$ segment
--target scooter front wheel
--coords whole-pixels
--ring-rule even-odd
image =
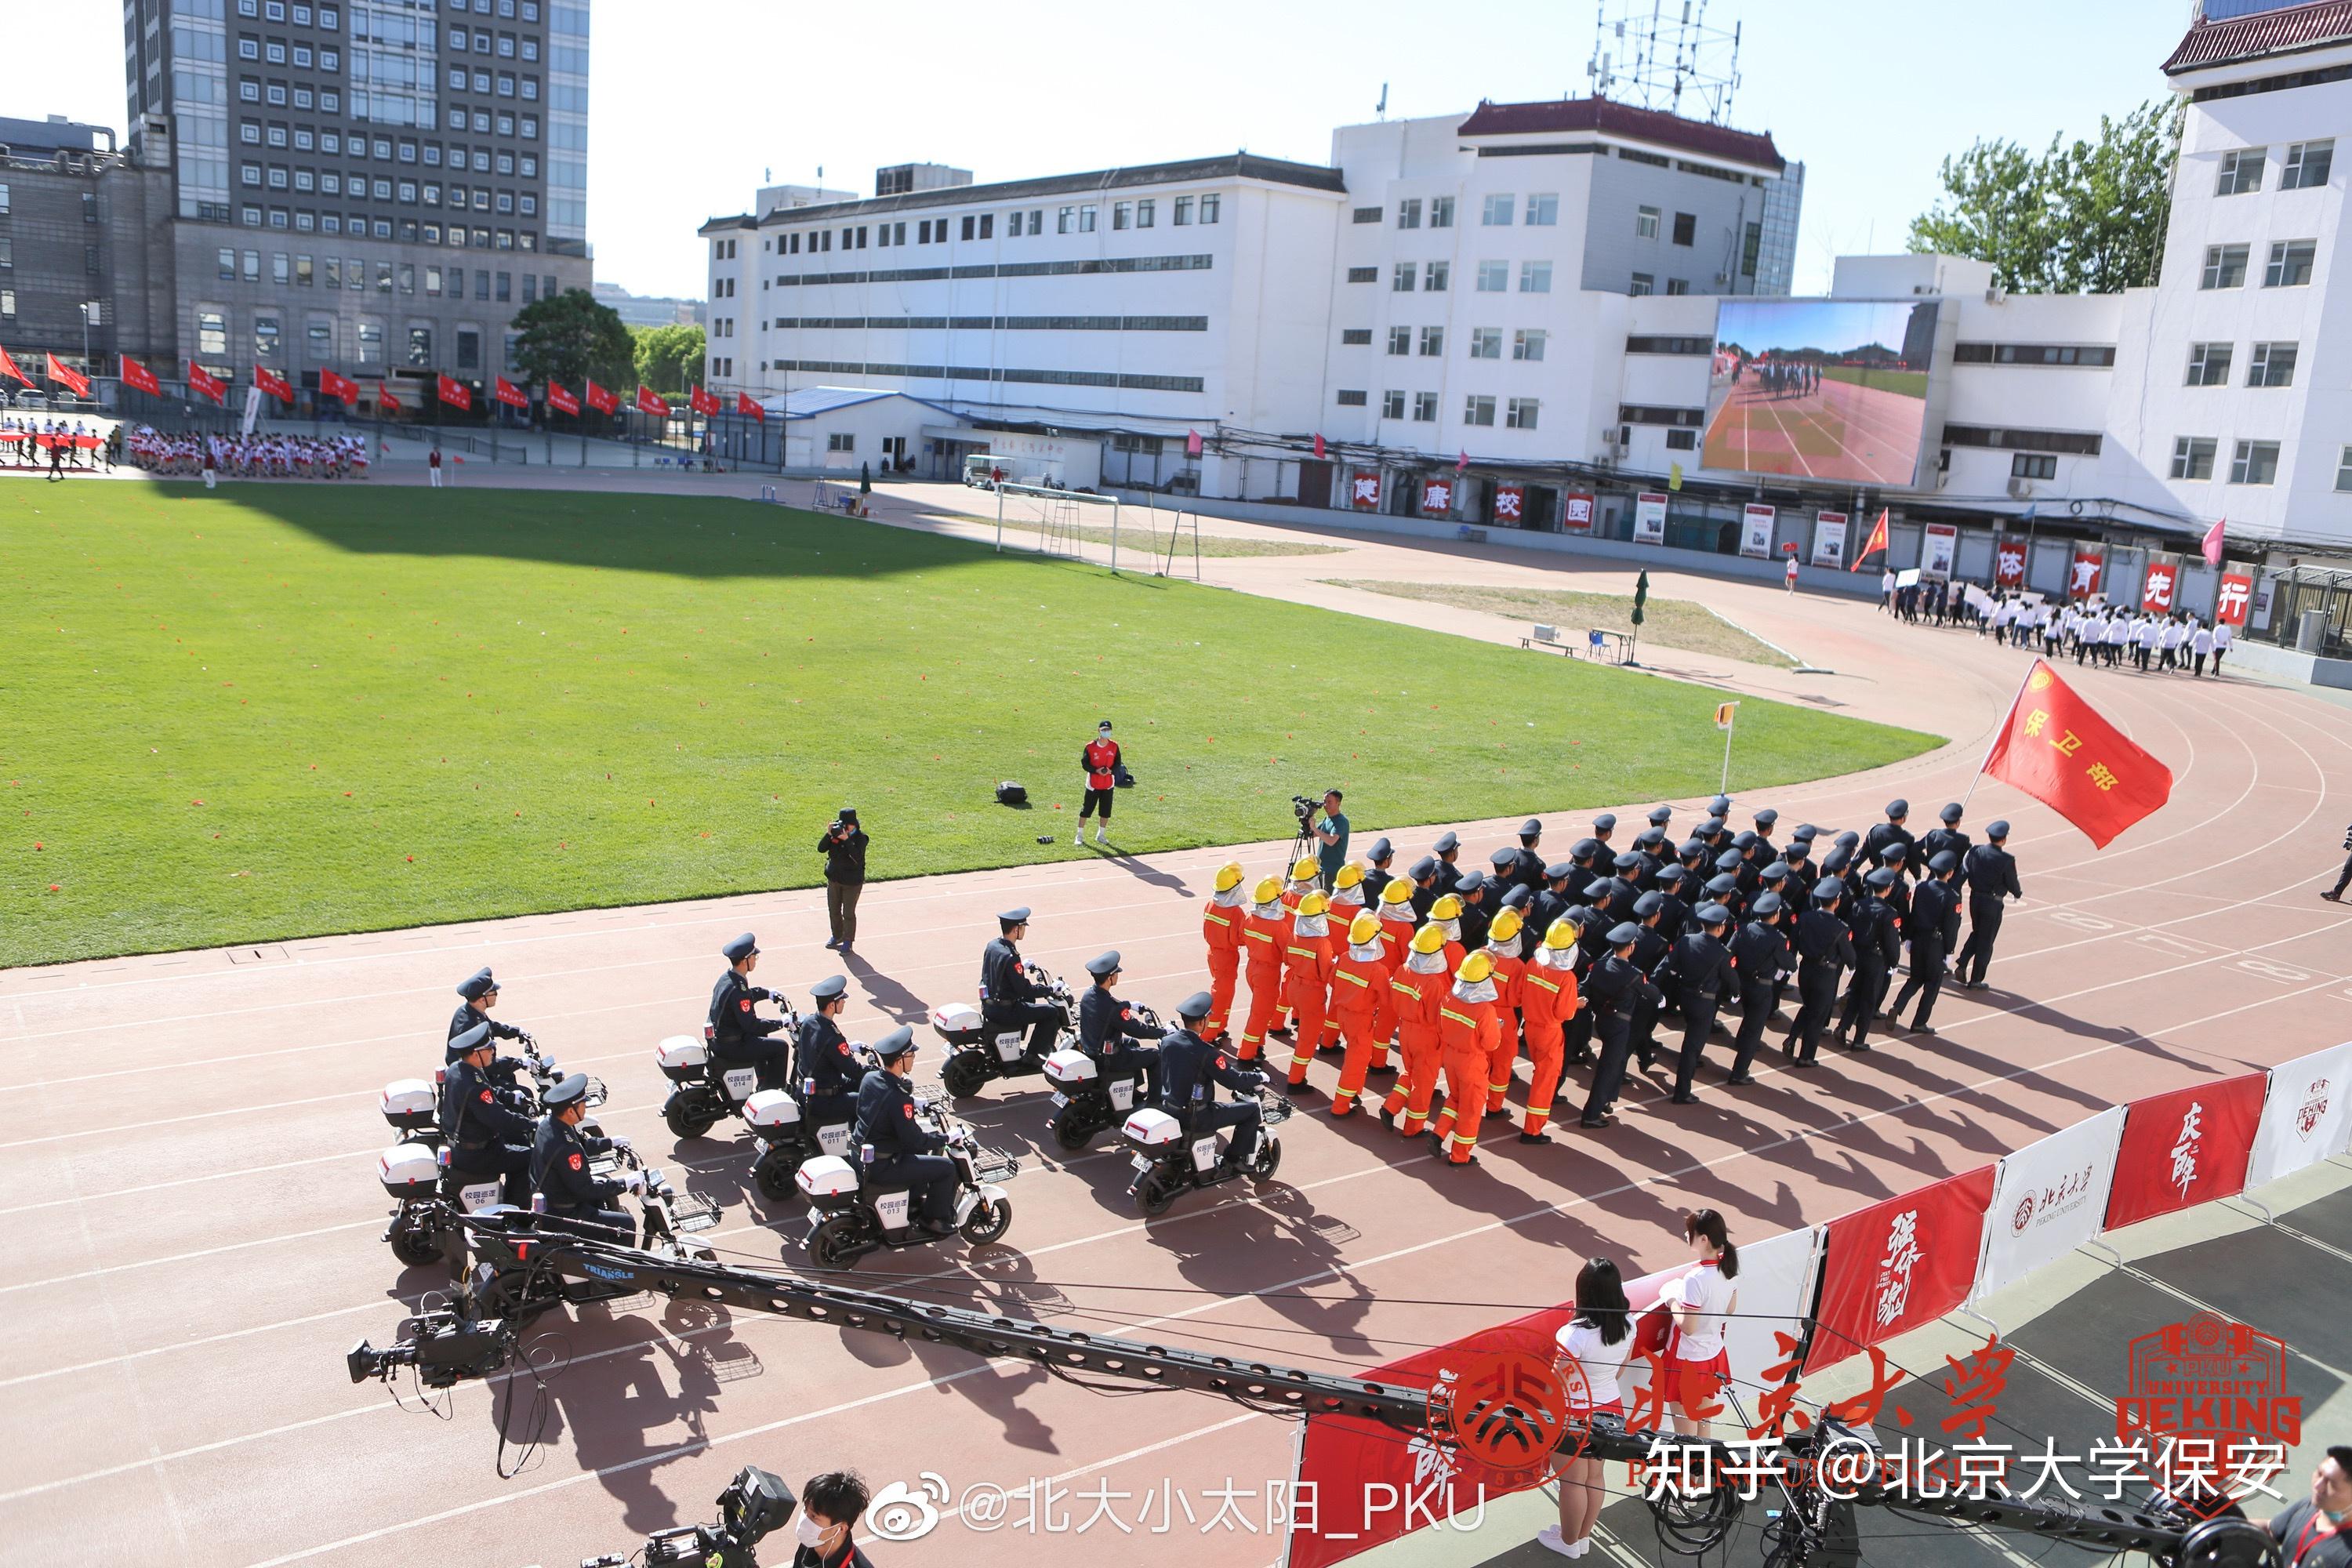
[[[982,1197],[961,1226],[961,1234],[967,1242],[976,1246],[992,1244],[1001,1239],[1009,1228],[1011,1215],[1009,1199]]]

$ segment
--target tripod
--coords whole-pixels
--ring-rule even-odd
[[[1311,828],[1312,816],[1308,815],[1297,816],[1297,827],[1284,863],[1284,873],[1286,878],[1289,869],[1302,858],[1319,857],[1320,840],[1316,837]]]

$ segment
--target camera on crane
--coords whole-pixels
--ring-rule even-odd
[[[347,1369],[354,1384],[374,1378],[387,1383],[401,1367],[415,1367],[419,1383],[427,1389],[449,1388],[464,1379],[488,1377],[504,1367],[511,1356],[515,1335],[503,1320],[465,1321],[447,1309],[421,1313],[398,1343],[379,1351],[363,1339],[347,1355]]]
[[[718,1522],[678,1527],[647,1535],[639,1560],[645,1568],[693,1564],[697,1568],[756,1568],[755,1545],[768,1534],[789,1524],[799,1504],[793,1493],[780,1478],[756,1467],[745,1466],[717,1500],[720,1511]],[[630,1556],[608,1554],[583,1560],[581,1568],[626,1568]]]

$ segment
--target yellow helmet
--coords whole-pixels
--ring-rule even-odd
[[[1563,951],[1573,948],[1576,944],[1577,930],[1574,922],[1563,917],[1557,920],[1548,928],[1544,940],[1544,947],[1555,951]]]
[[[1295,881],[1311,880],[1318,875],[1319,862],[1313,857],[1302,857],[1290,868],[1290,879]]]
[[[1460,919],[1463,906],[1459,896],[1450,893],[1438,898],[1429,910],[1429,918],[1433,921],[1445,921]]]
[[[1342,866],[1336,874],[1334,880],[1337,889],[1360,886],[1363,879],[1363,871],[1358,864],[1350,862]]]
[[[1499,943],[1517,938],[1523,929],[1524,920],[1517,909],[1503,909],[1493,918],[1488,932],[1490,943]]]
[[[1421,927],[1412,940],[1411,945],[1413,952],[1425,955],[1442,952],[1446,942],[1445,934],[1437,926],[1431,924]]]
[[[1297,907],[1298,914],[1307,916],[1321,916],[1328,911],[1328,899],[1319,891],[1310,891],[1302,898]]]
[[[1218,869],[1215,875],[1214,887],[1217,892],[1230,891],[1240,885],[1244,876],[1244,868],[1237,862],[1229,862]]]
[[[1360,946],[1370,944],[1378,940],[1380,932],[1380,922],[1377,917],[1369,913],[1357,915],[1349,929],[1348,935],[1351,943]]]
[[[1278,902],[1282,889],[1281,884],[1277,879],[1271,877],[1261,879],[1253,890],[1254,900],[1260,904]]]
[[[1486,952],[1481,951],[1468,955],[1457,970],[1456,979],[1462,983],[1475,984],[1488,979],[1493,972],[1493,962]]]
[[[1381,901],[1383,906],[1395,906],[1408,904],[1413,890],[1412,884],[1403,878],[1394,878],[1385,885],[1381,895]]]

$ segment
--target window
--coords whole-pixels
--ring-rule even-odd
[[[1076,209],[1074,205],[1064,205],[1057,210],[1056,233],[1061,234],[1074,233]]]
[[[1112,219],[1112,230],[1117,231],[1125,231],[1132,226],[1132,203],[1121,201],[1113,204]]]
[[[1377,280],[1377,268],[1373,267],[1358,267],[1348,268],[1345,280],[1349,283],[1370,283]]]
[[[509,302],[511,290],[511,274],[502,271],[496,274],[495,300],[500,302]]]
[[[1484,197],[1482,206],[1482,225],[1488,226],[1507,226],[1512,225],[1514,215],[1515,196],[1510,195],[1489,195]]]
[[[1521,329],[1515,331],[1512,356],[1515,361],[1539,362],[1544,360],[1549,333],[1542,330]]]
[[[425,293],[429,297],[439,297],[443,290],[443,268],[428,264],[424,270]]]
[[[1696,216],[1689,214],[1677,212],[1674,217],[1672,238],[1674,244],[1682,247],[1689,247],[1695,244]]]
[[[1187,195],[1173,198],[1172,224],[1176,226],[1187,226],[1192,223],[1193,197]]]
[[[1365,406],[1368,403],[1368,393],[1363,390],[1340,389],[1336,392],[1336,404],[1340,406]]]
[[[1506,425],[1507,428],[1528,430],[1537,429],[1539,409],[1539,399],[1528,397],[1514,397],[1507,400],[1506,414]]]
[[[1636,238],[1654,240],[1659,237],[1662,211],[1656,207],[1644,205],[1637,208],[1636,218]]]
[[[2176,439],[2173,450],[2169,477],[2177,480],[2206,481],[2210,479],[2218,444],[2214,438],[2183,437]],[[2338,489],[2345,488],[2339,478]]]
[[[412,325],[407,331],[407,364],[415,367],[430,367],[434,363],[432,349],[432,329],[425,325]]]
[[[1495,422],[1495,398],[1490,395],[1473,395],[1466,396],[1463,419],[1465,426],[1484,427],[1491,427]]]
[[[1370,329],[1345,329],[1342,332],[1342,344],[1349,346],[1369,346],[1371,341],[1371,332]]]
[[[1401,200],[1398,206],[1396,226],[1402,229],[1413,229],[1421,227],[1423,202],[1418,198]]]
[[[1654,295],[1655,289],[1654,274],[1636,272],[1631,275],[1629,296],[1641,297]]]
[[[1420,353],[1425,357],[1442,357],[1444,352],[1444,330],[1443,326],[1429,325],[1420,328]]]
[[[1392,291],[1406,292],[1413,290],[1417,275],[1416,264],[1411,262],[1401,262],[1394,265],[1392,275]]]
[[[1424,290],[1431,292],[1440,292],[1448,290],[1450,281],[1450,263],[1443,261],[1432,261],[1425,264],[1423,284]]]
[[[480,365],[480,335],[478,330],[460,328],[456,333],[456,354],[458,368],[462,370],[478,369]]]
[[[1548,260],[1521,262],[1518,289],[1520,292],[1534,293],[1549,293],[1551,289],[1553,264]]]
[[[245,250],[242,256],[242,273],[245,282],[257,282],[260,275],[260,253],[257,250]]]
[[[1432,392],[1421,392],[1414,395],[1412,417],[1415,422],[1435,423],[1438,416],[1438,394]]]
[[[358,360],[362,365],[382,364],[384,359],[383,342],[383,328],[380,322],[362,321],[357,327]],[[462,350],[465,334],[461,332],[459,338]],[[461,355],[461,369],[465,366]]]
[[[1476,290],[1482,292],[1506,292],[1508,286],[1508,263],[1504,261],[1482,261],[1477,264]]]
[[[2334,488],[2339,492],[2352,490],[2352,446],[2346,446],[2339,450],[2339,465]],[[0,305],[5,305],[5,309],[0,313],[13,313],[13,303],[9,302],[6,296],[0,296]]]
[[[225,314],[217,311],[199,311],[197,315],[197,350],[199,357],[216,361],[225,358],[227,353]]]
[[[2216,195],[2224,196],[2258,191],[2261,187],[2267,147],[2255,147],[2227,152],[2221,158],[2216,189]]]
[[[223,279],[233,281],[236,275],[236,252],[231,248],[221,248],[217,253],[218,277]]]
[[[2331,171],[2333,142],[2329,139],[2289,145],[2283,164],[2281,190],[2324,186],[2327,184]]]
[[[1402,391],[1394,390],[1383,392],[1381,418],[1402,420],[1405,417],[1406,403],[1406,394]]]
[[[290,281],[290,258],[288,253],[274,253],[272,257],[272,279],[274,283],[279,286],[286,286]]]
[[[2315,258],[2315,240],[2276,241],[2271,246],[2263,287],[2270,288],[2307,286],[2310,281]]]
[[[1376,206],[1371,207],[1357,207],[1352,210],[1352,222],[1360,225],[1380,223],[1384,216],[1383,208]]]
[[[1220,220],[1221,196],[1216,194],[1203,194],[1200,199],[1200,222],[1203,225],[1216,225]]]
[[[2011,474],[2012,479],[2055,479],[2056,456],[2051,454],[2018,453],[2012,457]]]
[[[1499,360],[1501,356],[1501,329],[1490,327],[1471,329],[1468,353],[1471,359]]]
[[[1097,226],[1097,206],[1091,203],[1078,207],[1078,228],[1081,233],[1094,232]]]
[[[1143,198],[1136,203],[1136,227],[1140,228],[1155,227],[1156,198]]]
[[[1452,196],[1439,196],[1431,198],[1429,226],[1433,228],[1446,228],[1454,226],[1455,206],[1455,199]]]
[[[1531,195],[1528,199],[1525,222],[1531,226],[1557,226],[1559,197],[1555,194]]]
[[[2249,247],[2244,244],[2208,247],[2200,286],[2203,289],[2234,289],[2243,285],[2249,257]]]
[[[1696,430],[1677,428],[1666,430],[1664,444],[1669,450],[1696,450]]]
[[[2192,343],[2185,384],[2191,386],[2207,386],[2226,384],[2231,364],[2232,346],[2229,343]]]
[[[1411,350],[1412,328],[1408,326],[1391,326],[1389,331],[1387,353],[1394,357],[1409,354]]]
[[[828,435],[828,450],[838,452],[853,452],[855,448],[855,432],[835,432]]]
[[[2292,385],[2297,355],[2297,345],[2292,342],[2259,342],[2252,345],[2246,384],[2251,387],[2283,387]]]
[[[2280,448],[2279,442],[2240,440],[2235,443],[2230,484],[2269,485],[2274,482]]]

